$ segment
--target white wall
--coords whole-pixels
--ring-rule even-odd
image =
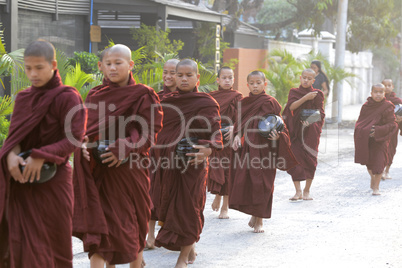
[[[359,77],[347,79],[351,82],[352,86],[344,80],[343,85],[343,105],[347,105],[360,104],[364,103],[369,95],[371,86],[373,83],[373,67],[372,62],[373,54],[370,52],[351,53],[350,51],[346,51],[344,65],[345,63],[345,70],[354,73]],[[313,46],[308,44],[315,43],[311,40],[303,39],[304,44],[293,43],[270,40],[268,41],[267,46],[268,51],[272,51],[274,49],[285,49],[291,52],[297,58],[301,58],[312,50]],[[329,61],[333,66],[335,59],[335,50],[328,45],[328,40],[318,40],[318,48],[323,54],[328,56]],[[332,91],[327,102],[331,102],[332,98]],[[334,87],[331,84],[331,89]]]

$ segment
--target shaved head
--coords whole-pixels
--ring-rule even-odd
[[[382,82],[382,84],[389,82],[387,83],[393,83],[392,79],[386,78],[388,79],[384,79]]]
[[[171,64],[172,65],[177,66],[177,64],[181,61],[177,59],[170,59],[168,60],[164,63],[164,66]]]
[[[189,59],[185,59],[183,60],[182,60],[177,64],[176,69],[177,71],[180,66],[191,66],[193,70],[197,75],[198,73],[198,64],[193,60]]]
[[[316,75],[315,71],[313,69],[309,68],[307,69],[306,69],[302,71],[302,76],[304,73],[308,73]]]
[[[107,49],[106,56],[109,54],[115,53],[119,53],[120,54],[126,59],[129,61],[131,61],[131,49],[125,45],[121,44],[117,44]]]
[[[383,84],[379,83],[377,84],[375,84],[373,85],[371,90],[373,91],[374,88],[381,88],[385,89],[385,86]]]
[[[54,46],[49,42],[45,40],[41,39],[38,39],[38,40],[31,42],[27,47],[24,52],[24,58],[32,56],[35,57],[43,57],[50,63],[54,60],[56,59],[55,50]]]

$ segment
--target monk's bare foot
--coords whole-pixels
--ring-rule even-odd
[[[215,211],[219,211],[221,200],[221,196],[217,194],[216,196],[215,194],[215,197],[211,206],[214,212]]]
[[[228,209],[221,209],[219,217],[219,219],[229,219],[228,213]]]
[[[143,257],[142,259],[141,268],[144,268],[146,265],[146,263]]]
[[[255,226],[256,221],[256,217],[254,216],[253,215],[250,219],[249,223],[247,224],[252,228],[256,227]]]
[[[379,189],[373,189],[373,193],[372,194],[373,196],[377,196],[381,194],[380,193]]]
[[[309,201],[314,199],[310,196],[309,192],[305,191],[303,193],[303,200]]]
[[[193,264],[195,262],[197,254],[195,250],[195,246],[194,244],[189,254],[188,259],[188,264]]]
[[[303,195],[301,191],[300,192],[296,192],[296,194],[288,200],[292,201],[296,201],[301,200],[303,199]]]
[[[146,241],[146,245],[145,248],[150,249],[155,249],[155,238],[150,238],[148,237]]]
[[[390,173],[387,173],[383,174],[382,178],[383,180],[392,179],[392,177],[388,174]]]
[[[265,231],[261,228],[263,228],[263,225],[262,218],[256,217],[255,216],[256,220],[254,227],[254,233],[262,233]]]

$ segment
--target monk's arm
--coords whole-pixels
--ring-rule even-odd
[[[206,129],[210,128],[211,135],[209,140],[202,140],[201,143],[205,144],[203,145],[208,145],[213,149],[217,150],[221,150],[223,148],[222,137],[220,130],[219,132],[221,125],[221,119],[218,107],[206,107],[208,108],[203,108],[198,111],[197,116],[200,116],[201,118],[205,118],[205,120],[199,120],[202,129]]]
[[[374,129],[374,135],[375,141],[379,142],[388,140],[397,130],[398,126],[396,122],[395,121],[395,116],[392,106],[384,111],[382,118],[382,121],[386,123],[380,125],[376,125]]]
[[[293,111],[300,107],[302,104],[309,100],[312,100],[317,96],[318,92],[316,91],[312,92],[310,92],[305,95],[298,100],[294,101],[289,107],[290,111]]]
[[[117,139],[114,147],[110,147],[110,151],[121,160],[127,157],[132,153],[136,153],[143,154],[149,151],[152,144],[156,143],[157,134],[159,133],[162,128],[162,122],[163,114],[159,99],[155,94],[146,94],[137,101],[135,105],[140,105],[135,107],[132,114],[133,118],[127,125],[126,129],[128,133],[127,137],[123,139]],[[118,149],[120,148],[124,148],[124,152]]]
[[[79,94],[74,92],[63,92],[55,101],[54,107],[60,111],[59,115],[60,123],[64,133],[64,138],[55,143],[47,145],[37,149],[32,149],[31,158],[42,158],[46,161],[53,162],[57,164],[61,164],[66,161],[66,159],[76,148],[80,146],[83,139],[86,128],[87,113],[86,109],[82,106],[82,100]],[[74,107],[79,107],[79,109],[73,112]]]

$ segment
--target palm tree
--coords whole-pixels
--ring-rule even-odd
[[[298,87],[300,83],[299,76],[303,69],[303,65],[301,61],[297,60],[289,51],[276,49],[269,53],[268,58],[269,68],[268,70],[262,69],[266,76],[269,82],[268,85],[268,93],[276,98],[280,104],[284,107],[287,101],[288,95],[291,88]]]

